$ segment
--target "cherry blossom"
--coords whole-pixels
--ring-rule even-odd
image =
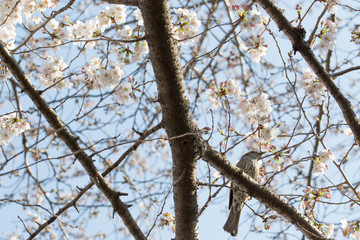
[[[5,65],[0,61],[0,82],[4,81],[10,78],[12,75]]]
[[[180,44],[189,43],[193,41],[194,41],[193,36],[197,33],[199,28],[201,24],[200,20],[198,20],[197,15],[195,12],[191,12],[186,9],[180,8],[174,10],[178,17],[177,22],[173,25],[173,29],[174,37],[179,40],[183,40],[179,42]]]
[[[353,134],[351,129],[350,128],[346,128],[343,132],[344,134],[348,136]]]
[[[360,239],[360,235],[359,222],[355,222],[354,224],[349,224],[349,223],[346,219],[342,219],[341,221],[340,219],[341,225],[341,227],[343,232],[343,236],[348,236],[352,239]]]
[[[349,42],[354,42],[356,44],[360,44],[360,28],[358,27],[356,27],[351,33],[351,41]]]
[[[212,89],[207,89],[205,92],[205,93],[207,96],[210,102],[211,106],[211,108],[215,110],[219,109],[219,108],[221,105],[220,100],[219,102],[219,98],[215,91]]]
[[[318,39],[319,37],[321,41],[320,43],[317,47],[319,50],[321,55],[322,54],[327,53],[327,51],[332,50],[336,44],[337,25],[333,22],[333,21],[329,20],[325,23],[326,24],[322,23],[322,27],[320,31],[320,34],[318,34]]]
[[[143,20],[140,9],[136,8],[133,13],[133,16],[134,14],[136,20],[138,21],[138,25],[141,26],[143,26],[144,22],[143,24]]]
[[[326,89],[322,82],[320,82],[317,78],[316,80],[316,75],[312,72],[310,68],[306,68],[303,72],[302,71],[303,75],[301,78],[299,82],[300,83],[300,87],[304,89],[305,90],[305,94],[310,96],[311,98],[315,100],[315,103],[320,104],[321,104],[325,97],[326,91]]]
[[[327,164],[325,163],[329,160],[333,161],[335,160],[335,156],[332,154],[331,150],[322,150],[319,154],[319,156],[314,159],[314,164],[313,173],[316,177],[317,176],[321,174],[324,174],[328,168]]]
[[[256,63],[260,62],[261,58],[262,58],[266,55],[268,46],[264,44],[262,38],[259,36],[254,37],[252,34],[246,42],[247,50],[251,56],[252,57],[252,61]]]
[[[248,124],[257,125],[261,125],[266,127],[267,125],[270,121],[270,114],[273,109],[272,108],[269,99],[268,101],[268,96],[266,93],[262,93],[257,97],[252,100],[254,101],[250,101],[246,99],[242,99],[239,104],[238,107],[239,108],[241,112],[241,116],[245,119]],[[271,132],[271,131],[267,133],[268,134],[272,133]]]
[[[134,102],[133,95],[134,97],[133,91],[133,87],[131,83],[129,82],[125,82],[127,83],[121,83],[117,88],[113,99],[117,102],[122,105],[127,105],[133,102]]]
[[[0,146],[3,145],[7,145],[13,138],[18,136],[25,131],[30,129],[30,127],[29,123],[22,119],[17,118],[16,114],[15,113],[11,113],[0,117]]]
[[[88,66],[84,66],[83,69],[84,74],[85,72],[86,78],[86,83],[91,83],[94,88],[101,89],[108,87],[113,88],[119,84],[125,73],[123,69],[122,68],[122,64],[120,63],[114,64],[114,66],[109,66],[106,68],[101,65],[100,60],[98,57],[93,57],[90,62]]]
[[[328,238],[329,238],[333,235],[334,231],[334,227],[335,227],[334,223],[329,223],[331,224],[327,224],[323,227],[323,231]]]
[[[41,70],[42,74],[39,75],[40,80],[40,84],[47,87],[52,85],[56,83],[57,84],[53,86],[54,88],[55,89],[63,89],[72,87],[73,84],[63,79],[63,72],[67,66],[67,64],[62,60],[64,59],[60,56],[52,55],[46,55],[44,61],[43,59]]]

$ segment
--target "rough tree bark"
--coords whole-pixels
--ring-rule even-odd
[[[168,1],[164,0],[147,0],[140,2],[139,6],[141,10],[144,21],[146,39],[149,46],[149,52],[156,79],[158,91],[158,99],[161,105],[164,128],[170,140],[173,164],[173,177],[176,232],[176,239],[181,240],[185,240],[198,239],[198,218],[196,165],[200,155],[200,146],[194,134],[195,130],[189,111],[189,103],[185,91],[182,69],[178,58],[177,41],[172,38],[171,28],[172,24]]]

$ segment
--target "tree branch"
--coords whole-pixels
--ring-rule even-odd
[[[90,189],[94,186],[93,182],[88,183],[85,187],[81,188],[80,192],[69,202],[63,207],[58,210],[54,215],[42,224],[39,225],[36,231],[32,233],[30,237],[27,239],[32,239],[37,236],[40,232],[55,221],[61,214],[65,212],[70,208],[76,205],[77,201]],[[162,128],[162,123],[157,124],[157,125],[143,133],[139,139],[127,150],[120,156],[118,160],[106,169],[102,174],[103,178],[107,175],[113,170],[118,167],[129,154],[136,150],[140,144],[144,142],[144,141],[148,136]]]
[[[222,174],[237,184],[245,188],[249,194],[254,197],[262,203],[267,207],[273,209],[288,220],[298,228],[307,238],[317,240],[325,240],[329,239],[320,231],[313,225],[307,217],[303,215],[292,206],[283,200],[276,194],[268,189],[267,187],[259,185],[257,182],[247,175],[240,169],[236,167],[227,160],[223,155],[219,153],[215,150],[206,142],[204,142],[205,149],[203,154],[202,159],[210,164],[215,168]]]
[[[146,37],[149,47],[149,55],[155,75],[158,89],[158,96],[162,109],[164,127],[169,138],[172,155],[173,165],[174,199],[175,206],[176,238],[178,240],[182,239],[187,240],[198,239],[198,219],[197,188],[196,169],[197,161],[200,156],[200,146],[196,135],[190,134],[196,132],[190,116],[189,107],[189,102],[186,96],[182,71],[178,55],[178,48],[177,41],[173,38],[171,29],[172,25],[168,1],[164,0],[148,0],[141,1],[139,7],[143,15]],[[172,137],[183,135],[187,134],[182,137],[173,139]]]
[[[140,0],[103,0],[103,1],[108,3],[111,4],[121,4],[129,6],[139,6],[139,4]]]
[[[120,216],[135,239],[145,239],[144,235],[133,218],[128,210],[128,206],[120,200],[120,195],[125,195],[112,189],[109,184],[98,171],[93,163],[92,159],[82,150],[77,141],[77,138],[71,135],[53,109],[49,106],[45,100],[32,84],[21,68],[15,60],[9,53],[2,43],[0,41],[0,57],[17,80],[21,87],[34,103],[39,110],[44,116],[53,129],[55,130],[57,134],[68,147],[79,161],[92,180],[107,198],[111,203],[114,209]],[[32,237],[28,238],[32,240]]]
[[[20,49],[23,46],[32,38],[32,36],[42,28],[46,26],[50,20],[54,19],[55,17],[70,8],[71,8],[72,4],[76,1],[74,0],[70,0],[69,3],[57,11],[52,14],[49,17],[48,16],[44,22],[34,29],[30,31],[30,33],[16,48],[11,51],[13,53]]]
[[[360,144],[360,123],[356,115],[350,102],[344,95],[336,85],[327,72],[321,64],[317,59],[306,41],[302,38],[298,28],[293,27],[278,8],[269,0],[256,0],[264,9],[276,23],[280,30],[284,32],[286,36],[290,39],[294,48],[301,54],[320,80],[321,80],[327,89],[335,100],[339,106],[347,123],[351,129],[358,144]]]

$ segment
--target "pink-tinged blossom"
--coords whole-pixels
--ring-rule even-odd
[[[333,14],[336,14],[338,9],[338,0],[328,0],[327,3],[327,5],[326,6],[328,11]]]
[[[269,127],[264,129],[263,132],[263,139],[266,141],[271,141],[277,137],[279,130],[276,126],[274,127]]]
[[[38,0],[37,2],[36,0],[36,4],[35,8],[40,12],[44,11],[49,8],[54,8],[55,6],[55,4],[50,0]]]
[[[111,52],[117,56],[117,60],[125,64],[131,64],[129,63],[133,62],[141,61],[144,57],[144,55],[148,54],[149,50],[147,42],[144,39],[143,41],[139,41],[134,44],[135,45],[133,49],[132,48],[133,45],[129,44],[123,44],[119,46],[114,46],[111,48]]]
[[[84,66],[83,69],[84,74],[85,72],[86,78],[86,82],[92,84],[93,87],[99,89],[103,89],[108,87],[113,88],[118,85],[121,81],[125,73],[123,69],[122,68],[122,64],[118,63],[113,66],[107,66],[107,68],[103,67],[100,63],[100,59],[97,57],[93,57],[90,62],[88,66]]]
[[[313,168],[313,172],[314,176],[317,176],[323,174],[328,170],[328,167],[324,162],[318,161],[314,164]]]
[[[10,71],[9,71],[4,63],[0,61],[0,82],[5,81],[11,77],[12,75]]]
[[[321,55],[322,54],[326,53],[330,50],[333,50],[336,43],[337,26],[333,21],[329,20],[324,24],[322,24],[322,27],[318,36],[319,37],[321,41],[319,45],[317,47],[319,50]]]
[[[72,29],[73,31],[72,27],[63,27],[59,29],[58,28],[57,35],[58,37],[61,41],[72,40]]]
[[[140,9],[138,9],[138,8],[134,10],[133,15],[134,15],[136,20],[138,21],[138,25],[143,26],[143,19]]]
[[[111,26],[111,19],[107,14],[105,10],[101,12],[96,16],[96,18],[98,22],[99,28],[101,32],[105,31],[105,29]]]
[[[39,23],[43,22],[43,21],[37,13],[36,15],[31,18],[31,21],[35,23],[35,24],[39,24]]]
[[[323,231],[325,235],[329,238],[333,235],[334,231],[334,225],[335,227],[334,223],[329,223],[331,224],[327,224],[323,227]]]
[[[246,32],[249,31],[249,32],[251,31],[257,26],[261,24],[261,21],[260,12],[256,10],[251,10],[247,15],[248,18],[243,18],[243,19],[240,24],[240,28],[244,31]]]
[[[217,178],[215,179],[222,177],[221,173],[219,171],[215,171],[213,174],[213,177]]]
[[[198,20],[197,15],[195,12],[190,12],[189,10],[180,8],[179,9],[175,9],[174,11],[177,15],[178,18],[176,23],[173,26],[172,30],[175,38],[182,41],[178,42],[181,44],[185,44],[194,41],[194,38],[192,38],[198,31],[201,24],[200,20]]]
[[[284,163],[287,165],[289,165],[293,164],[293,160],[291,155],[286,155],[284,159]]]
[[[279,162],[281,161],[273,160],[270,162],[270,165],[273,171],[278,172],[281,170],[282,170],[283,167],[281,163]]]
[[[41,86],[42,85],[46,87],[50,86],[56,83],[56,85],[52,88],[57,89],[63,89],[72,87],[73,84],[63,79],[63,71],[67,68],[67,64],[64,62],[62,57],[61,56],[51,55],[47,55],[43,61],[42,66],[40,70],[41,74],[39,76]]]
[[[22,119],[17,118],[15,113],[14,113],[6,115],[0,117],[0,146],[3,145],[7,145],[13,138],[18,136],[25,131],[30,129],[30,125],[25,121]]]
[[[77,20],[75,24],[72,27],[73,32],[74,36],[74,39],[79,39],[88,40],[93,39],[94,32],[98,30],[98,22],[95,20],[89,20],[85,22],[83,22],[79,20]]]
[[[237,81],[234,79],[230,79],[224,83],[226,83],[226,85],[227,93],[231,96],[233,96],[239,99],[243,98],[241,97],[242,93],[241,89],[239,85],[239,81]]]
[[[335,156],[332,154],[331,150],[321,150],[323,151],[319,152],[319,156],[314,159],[313,174],[316,176],[323,174],[327,171],[328,167],[326,163],[330,160],[333,161],[335,160]]]
[[[136,42],[134,50],[134,54],[132,58],[133,63],[134,62],[141,61],[145,55],[149,53],[149,49],[148,46],[147,41],[142,41],[140,42]]]
[[[47,26],[49,29],[49,30],[53,31],[57,30],[59,26],[59,22],[55,19],[54,18],[52,19],[48,22]]]
[[[351,129],[350,128],[346,128],[343,132],[344,134],[348,136],[353,134]]]
[[[242,117],[248,124],[255,125],[260,125],[267,126],[267,125],[270,121],[270,112],[272,111],[272,107],[270,105],[270,101],[267,99],[268,95],[264,93],[262,93],[259,97],[255,98],[250,102],[249,100],[245,99],[240,100],[240,104],[238,106],[239,109]]]
[[[216,110],[221,106],[219,98],[216,93],[213,89],[207,89],[205,92],[205,93],[207,96],[210,102],[212,110]]]
[[[240,23],[240,28],[245,32],[249,32],[253,30],[255,28],[268,23],[268,19],[269,18],[260,16],[260,12],[257,10],[251,10],[249,5],[248,5],[244,2],[243,2],[239,5],[236,4],[232,5],[232,7],[233,11],[237,12],[241,22]]]
[[[357,28],[351,32],[351,38],[350,42],[354,42],[356,44],[360,44],[360,29],[359,27],[355,27]]]
[[[5,1],[0,1],[0,20],[1,24],[0,29],[0,38],[3,43],[7,44],[7,43],[15,40],[16,35],[16,31],[15,26],[22,23],[23,17],[28,19],[32,16],[35,11],[39,13],[46,10],[50,8],[54,8],[55,4],[50,0],[40,0],[36,1],[32,0],[20,0],[22,1],[14,0],[7,0]],[[37,20],[36,22],[41,22]]]
[[[0,27],[0,38],[2,42],[7,43],[8,41],[12,41],[15,40],[16,34],[15,25],[19,23],[20,25],[22,22],[22,18],[21,13],[23,8],[23,4],[18,4],[16,8],[14,9],[17,0],[10,0],[6,1],[0,1],[0,22],[2,23]]]
[[[342,219],[341,221],[340,219],[341,225],[341,227],[343,232],[343,236],[348,236],[352,239],[360,239],[360,230],[358,226],[359,224],[360,223],[356,222],[353,224],[349,223],[346,219]]]
[[[306,68],[303,72],[302,71],[303,75],[301,78],[299,82],[301,88],[305,90],[305,94],[309,96],[313,99],[314,99],[316,104],[321,104],[324,99],[325,99],[326,89],[322,82],[320,82],[317,78],[316,80],[316,75],[312,72],[310,68]]]
[[[335,160],[335,156],[333,155],[331,150],[322,150],[319,154],[319,158],[323,160],[324,161],[329,161],[327,160],[333,161]]]
[[[123,83],[117,88],[115,92],[114,99],[115,101],[122,105],[126,105],[130,104],[133,100],[131,96],[131,95],[133,92],[132,86],[131,83],[127,82],[128,83]]]
[[[111,9],[110,7],[108,15],[113,18],[118,25],[122,24],[126,22],[126,9],[125,5],[120,5],[114,4],[116,5],[111,5]]]
[[[252,61],[256,63],[260,62],[261,58],[262,58],[266,55],[268,46],[264,44],[262,39],[258,36],[250,36],[248,40],[246,41],[247,51],[250,55],[252,59]]]
[[[125,40],[130,39],[131,39],[133,29],[128,25],[124,25],[121,30],[118,31],[118,36]]]

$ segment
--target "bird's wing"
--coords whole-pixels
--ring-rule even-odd
[[[233,189],[232,188],[233,184],[231,184],[230,192],[229,197],[229,208],[230,210],[232,205],[233,199]]]

